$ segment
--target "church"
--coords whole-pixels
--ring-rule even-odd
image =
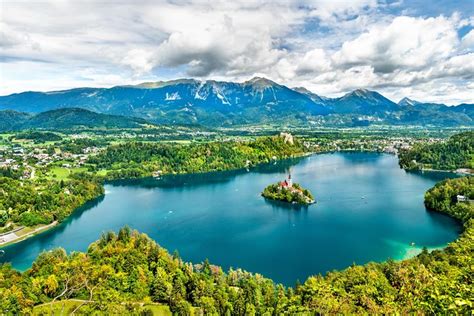
[[[286,188],[292,188],[292,183],[291,174],[289,174],[287,179],[283,180],[285,181],[280,182],[280,186]]]

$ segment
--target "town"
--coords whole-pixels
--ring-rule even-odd
[[[34,138],[27,132],[8,133],[0,134],[0,173],[12,175],[20,179],[33,179],[37,177],[46,177],[60,180],[71,174],[87,170],[90,166],[89,157],[97,154],[111,144],[130,142],[175,142],[179,143],[242,140],[252,139],[265,133],[280,133],[272,128],[266,130],[256,129],[252,132],[241,133],[237,130],[224,129],[211,131],[185,128],[179,128],[169,129],[164,127],[159,129],[128,129],[112,131],[92,131],[88,130],[66,131],[37,131]],[[398,132],[388,133],[383,131],[369,135],[362,135],[356,130],[348,130],[344,133],[344,137],[340,137],[339,133],[328,131],[318,134],[310,133],[306,130],[297,130],[292,133],[302,139],[305,147],[314,152],[356,151],[381,152],[397,155],[400,150],[406,150],[418,143],[435,143],[443,140],[438,137],[426,137],[426,133],[419,133],[413,132],[413,135],[402,135]],[[52,134],[56,136],[54,142],[42,136]]]

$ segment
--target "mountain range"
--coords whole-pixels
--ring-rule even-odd
[[[4,96],[0,96],[0,110],[10,110],[32,114],[67,108],[79,108],[107,115],[143,118],[141,123],[131,118],[132,125],[148,122],[159,124],[198,124],[211,127],[251,124],[276,124],[285,123],[322,126],[356,126],[376,124],[449,126],[474,126],[474,104],[463,104],[456,106],[418,102],[407,98],[395,103],[377,92],[364,89],[358,89],[338,98],[329,98],[318,95],[304,88],[291,88],[274,82],[265,78],[256,77],[243,83],[188,79],[144,83],[131,86],[118,86],[110,88],[80,88],[49,92],[26,92]]]

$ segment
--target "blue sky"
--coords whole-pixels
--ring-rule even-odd
[[[303,0],[288,1],[235,0],[231,1],[180,0],[138,1],[111,0],[53,1],[26,1],[0,0],[0,95],[30,90],[45,91],[87,86],[107,87],[116,85],[190,77],[205,80],[245,81],[256,75],[266,77],[291,87],[303,86],[320,95],[337,96],[357,88],[375,89],[396,101],[406,96],[417,100],[455,104],[465,102],[474,103],[474,0],[452,1]]]

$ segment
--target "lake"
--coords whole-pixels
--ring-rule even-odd
[[[424,192],[438,181],[451,175],[447,173],[408,173],[400,169],[396,156],[372,153],[335,153],[315,155],[260,166],[250,170],[174,176],[168,176],[161,179],[147,179],[119,181],[105,185],[106,195],[86,204],[60,225],[51,230],[22,242],[6,247],[1,262],[10,261],[16,269],[26,270],[40,252],[60,246],[69,251],[83,251],[105,231],[118,229],[125,225],[145,233],[171,252],[177,249],[183,260],[198,263],[208,258],[211,263],[222,266],[226,270],[231,267],[258,273],[288,285],[293,285],[297,279],[304,281],[308,276],[371,261],[383,261],[389,258],[400,259],[413,255],[423,247],[439,248],[456,239],[461,230],[460,224],[447,216],[426,210],[423,204]],[[316,204],[299,208],[284,203],[266,201],[259,194],[268,184],[283,180],[290,170],[294,181],[309,189],[317,200]]]

